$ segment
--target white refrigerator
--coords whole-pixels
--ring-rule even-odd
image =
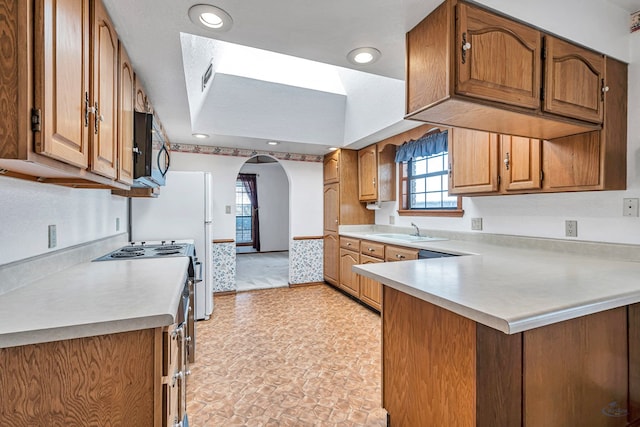
[[[202,263],[202,282],[195,284],[195,315],[198,320],[208,319],[213,310],[213,291],[212,280],[213,263],[211,251],[212,237],[212,202],[211,198],[212,184],[211,174],[206,172],[176,171],[169,171],[166,176],[166,185],[160,188],[160,195],[156,198],[131,198],[131,241],[194,240],[197,259]]]

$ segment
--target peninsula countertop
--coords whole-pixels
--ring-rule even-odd
[[[353,266],[354,271],[396,289],[508,334],[512,334],[614,308],[640,302],[640,263],[535,249],[516,248],[478,242],[457,240],[442,240],[410,243],[395,241],[394,245],[407,246],[457,254],[463,256],[361,265]],[[340,232],[341,235],[369,240],[391,242],[377,238],[366,232]]]
[[[188,274],[189,257],[161,258],[111,261],[103,262],[84,262],[0,295],[0,348],[114,333],[165,326],[174,323],[183,288]]]

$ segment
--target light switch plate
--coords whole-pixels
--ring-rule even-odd
[[[226,205],[225,208],[225,212],[226,214],[230,214],[231,212],[231,207],[230,205]]]
[[[55,248],[57,245],[57,236],[56,225],[49,225],[48,228],[48,248]]]
[[[395,223],[395,217],[394,215],[390,215],[389,218],[389,223],[390,225],[394,225]]]

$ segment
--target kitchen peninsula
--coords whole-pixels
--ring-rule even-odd
[[[468,255],[454,257],[354,266],[354,272],[383,283],[383,403],[393,427],[425,425],[510,427],[515,426],[636,426],[640,417],[640,269],[636,248],[626,261],[618,260],[605,250],[600,258],[551,250],[525,249],[526,245],[505,246],[475,241],[444,240],[420,244],[427,249]],[[532,239],[531,248],[544,239]],[[345,233],[351,236],[367,233]]]

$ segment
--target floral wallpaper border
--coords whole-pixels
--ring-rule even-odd
[[[323,238],[314,239],[294,240],[290,241],[289,271],[289,284],[298,284],[320,282],[324,282],[323,265]]]
[[[323,155],[313,155],[283,152],[256,150],[225,147],[210,146],[176,143],[171,143],[171,152],[191,153],[228,156],[241,157],[252,157],[258,155],[268,155],[280,160],[287,160],[311,162],[323,162]]]

